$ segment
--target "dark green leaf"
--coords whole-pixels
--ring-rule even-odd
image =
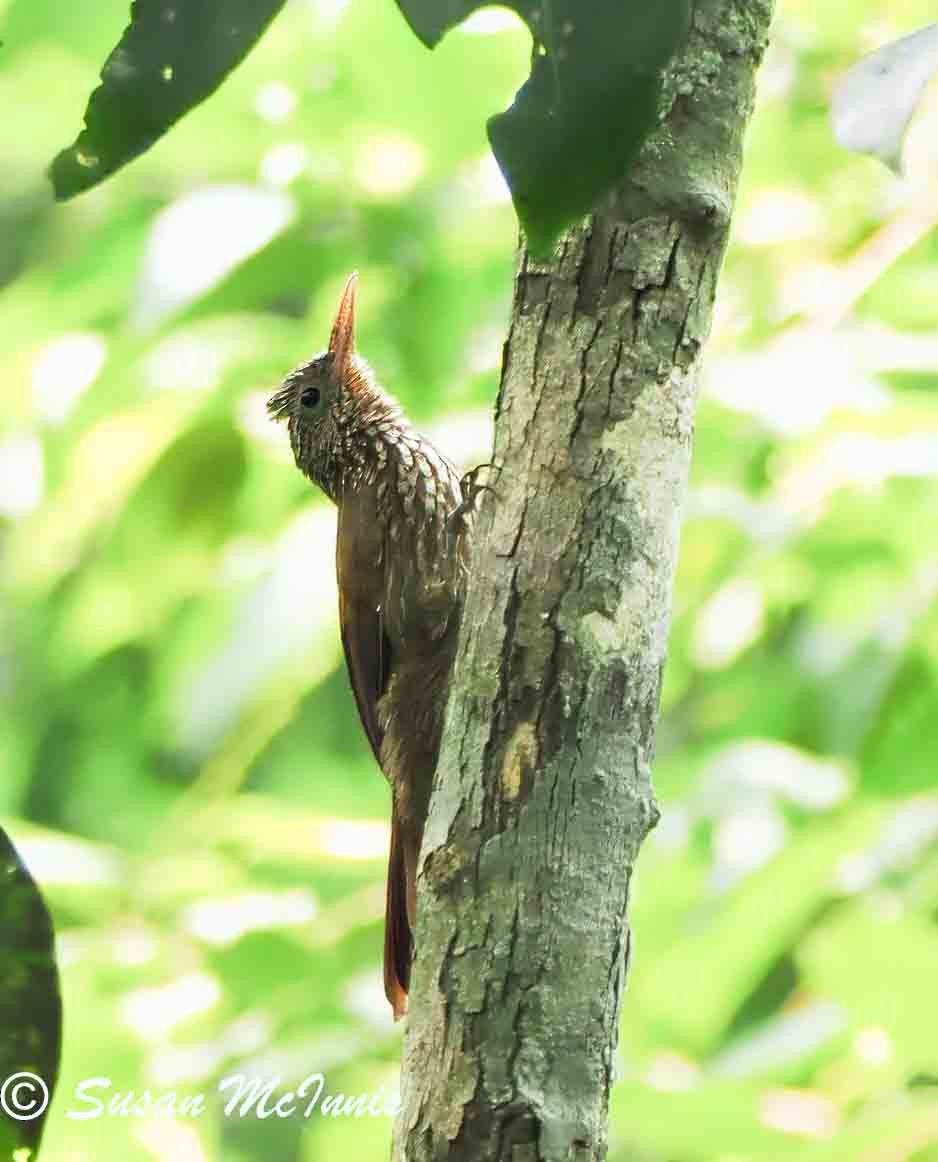
[[[399,6],[415,34],[432,50],[449,29],[455,27],[470,15],[480,5],[478,0],[398,0]],[[520,12],[520,3],[506,5]]]
[[[57,199],[64,200],[92,187],[154,144],[178,119],[213,92],[254,45],[283,4],[283,0],[133,0],[130,23],[102,69],[102,85],[91,95],[85,115],[85,128],[74,143],[57,156],[49,170]]]
[[[662,72],[686,33],[689,17],[689,0],[665,0],[654,6],[634,0],[599,0],[586,8],[577,0],[515,0],[510,5],[528,24],[534,41],[532,72],[508,110],[489,119],[488,128],[490,143],[510,187],[517,212],[533,254],[544,257],[566,226],[591,211],[604,193],[622,179],[657,121]],[[415,33],[432,48],[447,30],[480,5],[469,0],[397,0]]]
[[[0,1040],[0,1095],[3,1107],[0,1116],[0,1158],[9,1159],[16,1149],[36,1150],[41,1135],[47,1103],[42,1086],[51,1094],[56,1080],[60,1053],[61,1007],[51,920],[39,891],[5,832],[0,828]],[[36,1117],[25,1117],[35,1109],[40,1109]]]

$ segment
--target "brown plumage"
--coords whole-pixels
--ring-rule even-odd
[[[370,369],[354,350],[355,274],[346,283],[327,351],[291,373],[268,404],[271,415],[287,421],[296,464],[338,505],[337,572],[341,634],[349,676],[365,733],[393,791],[385,928],[384,987],[396,1019],[406,1011],[415,911],[417,862],[439,748],[443,716],[462,606],[469,525],[460,478],[453,466],[411,427],[394,400],[377,385]]]

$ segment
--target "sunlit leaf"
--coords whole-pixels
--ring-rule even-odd
[[[905,659],[895,675],[872,726],[863,751],[862,779],[865,786],[882,794],[908,794],[938,786],[938,770],[934,761],[938,750],[938,671],[925,655],[915,652]]]
[[[835,136],[842,146],[855,152],[872,154],[898,173],[901,169],[903,140],[910,121],[918,109],[925,87],[938,69],[938,22],[886,45],[862,59],[847,72],[833,94],[832,117]]]

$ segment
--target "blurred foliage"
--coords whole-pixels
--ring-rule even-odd
[[[225,86],[134,165],[74,203],[56,208],[42,174],[127,20],[125,0],[66,6],[47,0],[6,0],[0,78],[0,208],[0,685],[0,816],[48,898],[56,923],[66,1012],[62,1073],[43,1142],[46,1162],[385,1158],[391,1129],[386,1118],[226,1119],[216,1098],[200,1117],[66,1119],[79,1080],[109,1076],[114,1092],[200,1092],[240,1069],[294,1084],[322,1071],[328,1093],[394,1090],[400,1041],[383,1004],[379,967],[387,790],[369,757],[340,663],[332,570],[333,512],[298,476],[262,402],[286,370],[324,344],[336,295],[348,270],[361,270],[361,347],[413,416],[466,465],[483,459],[511,288],[515,215],[484,143],[484,115],[509,100],[528,70],[529,38],[500,11],[484,12],[427,54],[389,3],[294,0]],[[907,183],[833,146],[827,111],[834,79],[860,54],[928,19],[925,2],[782,3],[765,69],[701,400],[655,774],[665,816],[643,851],[634,892],[634,943],[611,1116],[613,1162],[932,1161],[938,1154],[934,987],[938,950],[938,560],[933,529],[938,505],[936,103],[928,103],[910,139]]]

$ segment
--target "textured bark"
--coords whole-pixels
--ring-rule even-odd
[[[436,785],[422,852],[415,970],[394,1158],[407,1161],[592,1162],[606,1156],[607,1107],[629,944],[627,904],[631,870],[642,840],[657,818],[650,772],[681,512],[690,456],[698,361],[707,332],[740,168],[742,139],[771,13],[771,0],[697,0],[689,43],[668,76],[668,112],[629,180],[586,225],[571,232],[552,264],[538,265],[522,254],[496,412],[494,493],[482,494],[468,598]]]

